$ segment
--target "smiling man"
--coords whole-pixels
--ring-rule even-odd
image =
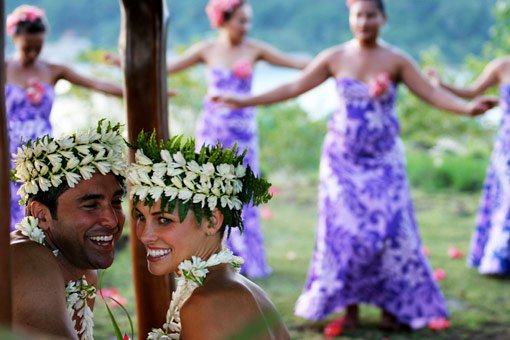
[[[26,216],[17,226],[11,237],[11,246],[13,277],[13,324],[16,331],[31,335],[41,335],[71,339],[93,339],[93,311],[97,281],[96,269],[108,268],[113,262],[115,244],[121,234],[125,220],[121,205],[124,194],[124,170],[126,163],[123,153],[124,142],[120,134],[120,126],[100,121],[97,129],[56,139],[46,136],[23,144],[14,157],[15,166],[14,175],[16,181],[23,183],[18,192],[21,198],[20,204],[26,204]]]

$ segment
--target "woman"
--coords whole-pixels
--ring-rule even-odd
[[[285,54],[259,41],[249,39],[247,35],[251,27],[252,8],[245,0],[210,0],[206,9],[212,27],[220,30],[217,38],[200,42],[193,46],[179,58],[168,65],[168,73],[177,72],[203,62],[207,67],[208,95],[231,94],[242,96],[250,95],[252,83],[252,71],[256,62],[262,60],[273,65],[301,69],[307,65],[309,58],[295,58]],[[204,143],[213,145],[219,140],[225,147],[231,147],[236,143],[242,148],[248,147],[248,153],[245,160],[255,172],[259,172],[258,130],[255,110],[251,108],[228,110],[206,98],[204,108],[197,127],[197,145]],[[244,209],[245,235],[241,236],[238,230],[234,230],[227,242],[235,254],[243,257],[245,262],[241,269],[244,274],[251,278],[262,278],[268,276],[271,270],[267,263],[260,225],[258,208],[248,206]]]
[[[305,288],[296,305],[296,314],[309,319],[319,320],[346,307],[346,316],[341,320],[346,328],[358,325],[358,303],[368,303],[382,308],[381,327],[388,329],[403,327],[419,328],[425,326],[431,319],[447,317],[446,303],[433,277],[429,263],[421,252],[421,242],[416,223],[405,167],[404,151],[399,135],[399,123],[394,109],[398,84],[403,83],[415,94],[426,102],[439,108],[466,115],[481,114],[493,102],[489,100],[467,103],[443,90],[433,87],[420,73],[411,59],[394,47],[379,39],[379,32],[387,19],[383,2],[379,0],[348,0],[350,26],[355,38],[345,43],[328,49],[316,57],[297,80],[260,95],[246,98],[220,97],[231,108],[273,103],[297,96],[319,85],[330,77],[335,79],[341,105],[330,120],[321,158],[319,198],[319,212],[315,250]]]
[[[41,60],[39,56],[44,44],[47,25],[43,10],[33,6],[22,5],[18,7],[7,17],[6,24],[7,33],[11,36],[16,50],[16,56],[6,62],[6,84],[5,89],[6,107],[10,150],[11,154],[15,153],[22,140],[34,139],[45,134],[51,134],[50,114],[54,98],[54,86],[59,80],[64,79],[74,84],[115,96],[122,96],[122,88],[118,86],[80,75],[68,67],[62,65],[52,64]],[[11,181],[11,230],[14,230],[14,225],[24,217],[24,207],[18,206],[19,197],[16,193],[19,187]]]
[[[266,202],[271,198],[268,192],[269,184],[264,179],[256,178],[250,167],[243,166],[244,154],[238,157],[236,149],[223,149],[219,143],[216,147],[204,146],[196,153],[193,139],[181,144],[181,137],[175,137],[169,141],[158,144],[143,132],[134,146],[136,150],[135,161],[128,170],[128,180],[130,184],[130,195],[133,199],[137,236],[146,247],[149,272],[155,275],[165,275],[177,272],[177,290],[173,293],[166,322],[161,329],[153,330],[149,335],[149,339],[173,338],[196,339],[226,339],[232,337],[266,339],[289,339],[287,329],[280,319],[275,308],[266,295],[260,288],[237,272],[243,260],[221,245],[225,230],[228,236],[231,229],[244,227],[241,217],[243,205],[251,202],[256,205]]]
[[[491,87],[499,86],[502,110],[504,114],[491,158],[491,162],[487,172],[475,230],[472,240],[470,254],[468,258],[468,265],[478,269],[481,274],[498,275],[510,275],[510,174],[509,170],[510,156],[510,57],[506,56],[494,60],[489,63],[473,85],[467,88],[459,88],[443,83],[435,72],[431,73],[436,82],[456,95],[466,98],[473,98],[482,94]]]

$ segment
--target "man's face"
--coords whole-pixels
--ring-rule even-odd
[[[57,216],[46,231],[46,235],[59,250],[62,257],[74,267],[84,269],[94,269],[107,268],[112,264],[114,257],[114,247],[121,234],[125,220],[124,214],[122,210],[121,203],[124,194],[124,190],[113,174],[106,175],[96,174],[89,180],[82,180],[73,188],[66,191],[58,198]]]

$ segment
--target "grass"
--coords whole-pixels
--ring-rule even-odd
[[[427,329],[410,332],[385,333],[378,329],[379,311],[375,308],[363,305],[361,309],[362,326],[357,329],[345,331],[339,339],[439,339],[510,339],[510,292],[508,288],[509,280],[492,278],[480,275],[474,270],[467,268],[464,260],[453,260],[448,257],[447,250],[450,245],[454,245],[466,254],[468,250],[479,198],[479,194],[429,193],[414,191],[415,207],[424,244],[431,250],[429,258],[434,268],[443,268],[448,273],[446,278],[439,283],[447,299],[451,315],[451,327],[438,333]],[[274,214],[273,219],[264,221],[263,226],[269,261],[273,269],[273,273],[269,278],[256,281],[270,296],[280,312],[291,333],[292,339],[301,340],[323,339],[321,330],[324,323],[312,323],[292,315],[294,305],[303,287],[314,245],[316,214],[316,182],[305,178],[283,186],[280,195],[274,198],[269,205]],[[132,286],[129,250],[127,246],[119,254],[113,266],[107,271],[104,282],[104,287],[115,286],[129,302],[128,309],[134,317],[134,299]],[[95,334],[97,339],[110,339],[113,335],[113,330],[101,301],[97,300],[95,313],[96,327]],[[118,313],[117,317],[123,330],[128,330],[127,318]]]

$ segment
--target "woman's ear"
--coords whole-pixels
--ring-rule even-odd
[[[37,201],[34,201],[30,203],[30,215],[38,219],[38,226],[43,230],[47,230],[52,222],[53,218],[49,209],[47,206]]]
[[[205,219],[201,220],[205,223],[205,228],[204,229],[206,233],[208,236],[212,236],[216,234],[220,229],[221,231],[222,224],[223,226],[224,217],[223,213],[217,208],[215,208],[212,212],[210,219]]]

